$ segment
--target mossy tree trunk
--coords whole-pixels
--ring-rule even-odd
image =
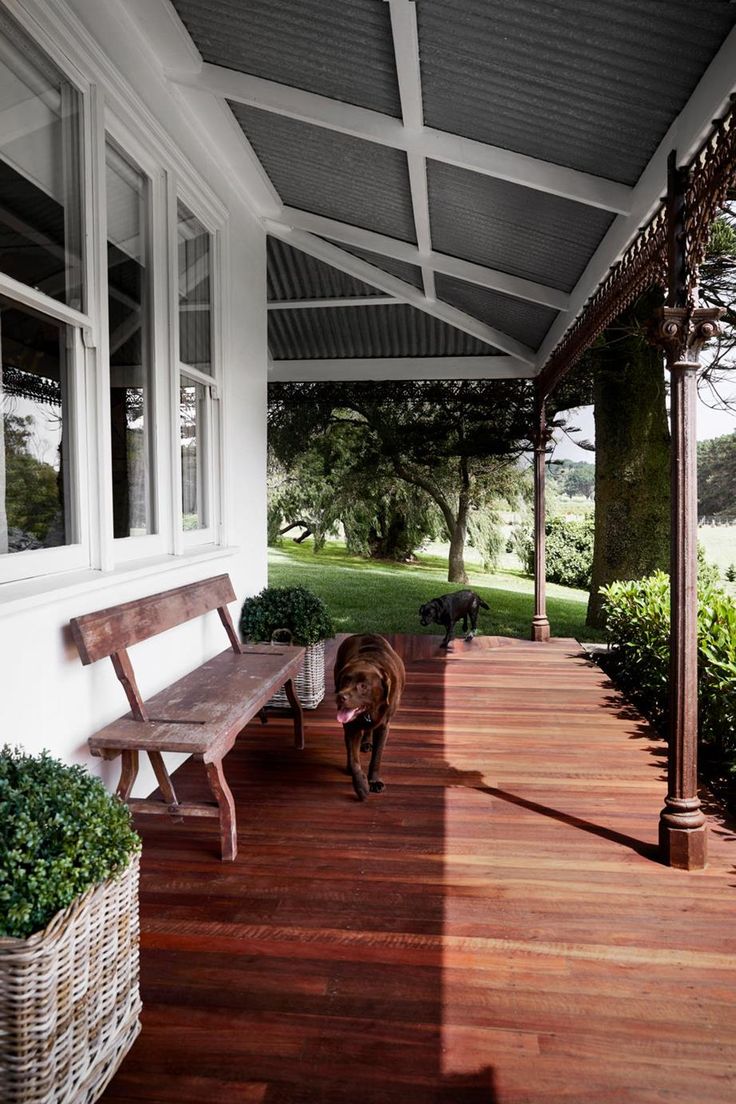
[[[588,625],[601,626],[601,599],[599,588],[615,580],[634,579],[669,567],[670,438],[665,398],[665,375],[661,351],[647,342],[642,329],[661,300],[655,293],[646,295],[611,328],[593,351],[596,458],[595,481],[595,541],[591,588],[587,618]]]

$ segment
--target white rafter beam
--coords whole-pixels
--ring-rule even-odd
[[[370,307],[390,305],[394,305],[402,301],[396,297],[389,295],[342,297],[271,301],[266,304],[269,311],[304,309],[319,309],[345,307]]]
[[[398,120],[381,113],[209,63],[203,63],[200,68],[167,72],[167,76],[175,84],[205,91],[214,95],[359,138],[446,163],[617,213],[627,213],[630,207],[632,189],[624,184],[422,125],[414,134]]]
[[[441,301],[429,302],[421,291],[377,267],[309,233],[289,227],[266,218],[263,223],[267,231],[296,248],[392,295],[404,302],[423,311],[493,347],[498,348],[528,365],[533,365],[536,360],[534,351],[519,341],[500,331]]]
[[[389,4],[396,67],[404,129],[407,136],[414,138],[420,134],[424,124],[418,34],[415,4],[410,0],[386,0]],[[417,245],[421,257],[425,258],[421,265],[422,279],[426,298],[433,301],[436,297],[434,271],[428,259],[432,251],[426,158],[419,152],[407,152],[408,171]]]
[[[475,356],[325,359],[289,360],[269,360],[268,382],[316,382],[325,381],[431,379],[506,379],[531,378],[533,373],[529,367],[512,356]]]
[[[421,267],[423,258],[417,246],[394,238],[322,216],[286,206],[276,220],[284,226],[298,229]],[[426,261],[435,271],[522,299],[565,311],[569,305],[569,296],[560,290],[468,261],[432,251]]]

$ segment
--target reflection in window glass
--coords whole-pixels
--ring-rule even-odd
[[[71,337],[64,325],[0,298],[0,341],[2,353],[0,366],[0,555],[73,543],[70,523],[71,503],[71,479],[68,443],[67,342]]]
[[[210,280],[211,260],[211,235],[180,200],[177,206],[177,224],[178,256],[180,361],[208,374],[211,372],[211,284]]]
[[[148,257],[148,180],[109,143],[106,153],[108,288],[110,362],[110,405],[112,449],[113,516],[115,537],[139,536],[154,532],[152,481],[152,389],[150,365],[150,279]]]
[[[79,95],[58,70],[5,13],[0,13],[0,240],[0,267],[6,274],[78,309],[82,309],[82,246],[79,172],[80,158],[79,128],[80,112]]]
[[[205,474],[206,470],[207,435],[207,388],[183,376],[180,385],[180,435],[183,530],[205,529],[208,525]]]

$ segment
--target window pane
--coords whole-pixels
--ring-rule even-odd
[[[70,523],[71,509],[71,480],[69,450],[67,351],[72,335],[66,326],[0,298],[0,340],[2,351],[0,369],[0,554],[65,545],[74,541]]]
[[[108,293],[110,360],[110,402],[112,449],[113,513],[115,537],[139,536],[154,532],[152,481],[152,389],[150,355],[150,276],[148,260],[148,182],[144,175],[108,143],[106,155],[107,216],[108,226]]]
[[[183,530],[194,530],[206,528],[209,524],[206,494],[207,416],[207,388],[182,376],[180,387],[180,432]]]
[[[0,268],[12,277],[76,308],[83,309],[80,165],[80,96],[44,54],[6,15],[0,14],[0,109],[3,125],[0,134]]]
[[[177,208],[180,358],[181,362],[197,368],[207,374],[211,374],[211,287],[210,280],[211,258],[211,235],[180,200]]]

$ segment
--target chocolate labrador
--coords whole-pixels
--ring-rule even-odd
[[[390,722],[398,707],[405,682],[405,669],[402,660],[384,638],[375,634],[362,634],[349,637],[338,648],[334,671],[338,721],[343,724],[347,756],[347,770],[351,775],[355,792],[360,800],[365,800],[370,793],[381,793],[385,787],[379,776],[382,754],[388,735]],[[372,752],[367,778],[361,765],[360,751]]]
[[[463,617],[463,631],[466,635],[465,640],[472,639],[477,630],[478,613],[480,608],[489,609],[488,605],[472,590],[462,590],[435,598],[421,606],[419,612],[421,625],[425,626],[435,622],[444,626],[446,631],[445,637],[440,646],[448,648],[453,638],[455,623]],[[470,620],[471,630],[468,634],[468,618]]]

